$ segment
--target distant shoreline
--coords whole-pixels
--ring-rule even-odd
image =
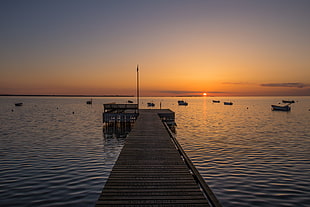
[[[17,96],[34,97],[135,97],[132,95],[37,95],[21,94],[0,94],[0,96]]]

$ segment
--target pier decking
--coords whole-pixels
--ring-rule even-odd
[[[132,130],[127,138],[126,142],[118,158],[96,204],[97,207],[102,206],[210,206],[207,197],[201,190],[196,180],[181,156],[177,147],[174,143],[159,116],[160,110],[141,110],[140,108],[138,117]]]

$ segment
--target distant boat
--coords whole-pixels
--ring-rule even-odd
[[[178,103],[178,105],[182,105],[187,106],[188,104],[188,103],[182,100],[179,100]]]
[[[212,100],[213,103],[220,103],[220,101],[218,100]]]
[[[154,107],[156,105],[154,103],[150,102],[148,102],[147,105],[149,107]]]
[[[17,103],[15,103],[15,106],[22,106],[24,104],[21,102]]]
[[[86,102],[86,104],[92,104],[92,98],[91,100]]]
[[[282,100],[282,103],[295,103],[295,101],[293,100]]]
[[[233,103],[231,102],[224,102],[224,105],[233,105]]]
[[[291,109],[292,108],[288,105],[290,104],[283,106],[275,105],[271,105],[272,109],[272,110],[279,111],[290,111]]]
[[[133,103],[133,101],[132,100],[128,100],[128,103]]]

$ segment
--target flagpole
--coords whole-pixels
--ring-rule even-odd
[[[137,64],[137,100],[138,110],[139,108],[139,67]]]

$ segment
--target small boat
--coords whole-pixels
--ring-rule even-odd
[[[212,100],[213,103],[220,103],[220,101],[218,100]]]
[[[128,103],[133,103],[133,101],[132,100],[128,100]]]
[[[156,105],[154,103],[150,102],[148,102],[147,105],[149,107],[154,107]]]
[[[86,104],[92,104],[92,98],[91,100],[86,102]]]
[[[295,101],[293,100],[282,100],[282,103],[295,103]]]
[[[182,100],[179,100],[178,103],[178,105],[182,105],[187,106],[188,104],[188,103]]]
[[[224,105],[233,105],[233,103],[231,102],[224,102]]]
[[[279,111],[290,111],[291,109],[290,105],[289,107],[290,104],[283,106],[275,105],[271,105],[272,109],[272,110]]]
[[[17,103],[15,103],[15,106],[22,106],[24,104],[21,102]]]

